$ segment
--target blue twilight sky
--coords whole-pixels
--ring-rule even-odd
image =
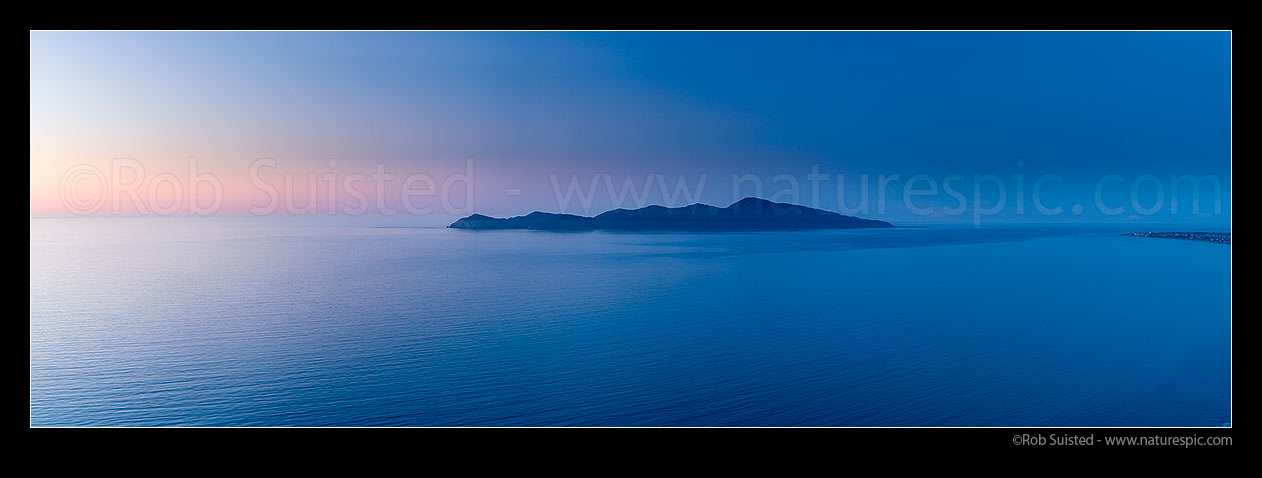
[[[372,172],[378,164],[393,172],[430,174],[438,182],[465,169],[465,158],[473,158],[473,209],[492,215],[514,215],[539,210],[595,214],[611,207],[650,204],[685,205],[684,196],[665,197],[658,186],[684,180],[693,192],[702,174],[706,183],[694,199],[722,206],[755,190],[733,191],[734,175],[751,174],[764,184],[762,196],[838,210],[838,175],[843,173],[850,210],[858,207],[860,174],[868,174],[870,207],[862,214],[898,222],[969,222],[977,209],[996,208],[991,222],[1123,222],[1226,225],[1230,214],[1231,38],[1229,32],[31,32],[31,135],[32,213],[56,214],[58,180],[72,165],[128,156],[144,164],[147,172],[180,171],[192,155],[226,182],[225,212],[240,212],[260,200],[247,179],[251,160],[275,158],[278,171]],[[602,174],[619,190],[627,179],[640,191],[650,184],[645,201],[614,201]],[[1040,189],[1042,205],[1065,208],[1057,215],[1032,213],[1033,182],[1057,174]],[[590,206],[558,196],[574,179],[584,192],[597,183]],[[1199,214],[1192,214],[1191,184],[1173,178],[1193,174],[1202,185]],[[955,173],[963,178],[953,186],[965,200],[963,212],[947,214],[961,204],[941,183]],[[912,189],[938,192],[918,194],[908,208],[905,186],[914,175],[927,175]],[[888,175],[885,213],[877,211],[880,174]],[[1025,213],[1017,213],[1017,188],[1023,189]],[[812,168],[830,176],[811,186]],[[447,220],[441,210],[420,222]],[[1093,205],[1097,188],[1107,211]],[[1003,182],[1005,201],[998,203],[998,182]]]

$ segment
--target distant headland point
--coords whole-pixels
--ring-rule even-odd
[[[623,231],[768,231],[879,228],[895,227],[888,222],[848,216],[833,212],[794,204],[780,203],[753,197],[747,197],[724,208],[699,203],[676,208],[649,206],[637,209],[615,209],[592,217],[564,214],[533,212],[527,215],[508,218],[492,218],[478,213],[455,221],[448,228],[483,230],[502,229],[518,229],[568,231],[610,230]]]
[[[1129,236],[1162,238],[1200,241],[1226,244],[1231,245],[1231,233],[1205,232],[1134,232],[1123,234]]]

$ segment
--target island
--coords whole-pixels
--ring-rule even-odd
[[[615,209],[592,217],[564,214],[534,212],[527,215],[508,218],[492,218],[478,213],[455,221],[448,228],[483,230],[521,229],[559,231],[585,231],[602,230],[625,231],[772,231],[877,228],[895,227],[886,221],[858,218],[820,209],[785,203],[779,203],[755,197],[748,197],[723,208],[699,203],[681,207],[649,206],[637,209]]]
[[[1226,244],[1231,245],[1231,240],[1230,233],[1211,232],[1135,232],[1123,234],[1129,236],[1189,240]]]

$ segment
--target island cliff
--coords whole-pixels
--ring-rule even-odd
[[[672,208],[652,206],[636,209],[615,209],[593,217],[537,212],[510,218],[492,218],[478,213],[458,220],[447,227],[463,229],[521,229],[575,231],[601,230],[642,231],[747,231],[879,228],[894,227],[886,221],[864,219],[794,204],[778,203],[754,197],[748,197],[724,208],[701,204]]]

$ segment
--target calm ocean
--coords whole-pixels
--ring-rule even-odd
[[[563,233],[371,227],[255,218],[32,218],[30,244],[30,418],[33,425],[360,426],[1215,426],[1231,421],[1230,245],[1119,236],[1124,230],[1096,228],[953,228],[706,234]]]

